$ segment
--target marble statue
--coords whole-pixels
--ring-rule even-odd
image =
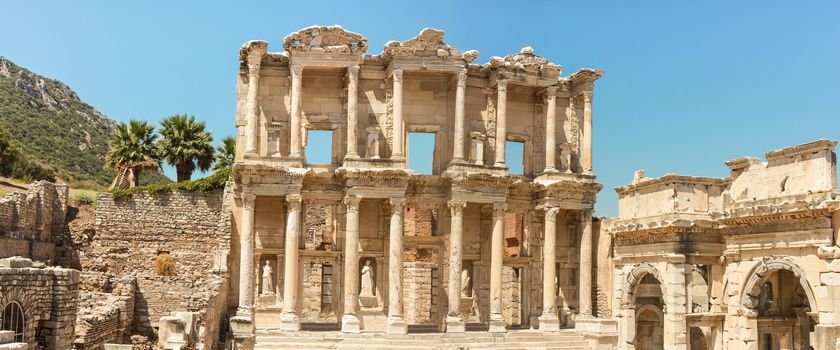
[[[360,296],[367,297],[374,296],[373,282],[374,280],[373,271],[370,260],[366,260],[365,265],[361,271],[361,287]]]
[[[263,268],[262,279],[262,293],[263,295],[267,294],[274,293],[273,278],[273,271],[269,260],[266,260]]]
[[[470,295],[469,289],[470,291],[469,285],[470,281],[469,272],[467,269],[463,269],[461,273],[461,292],[460,290],[461,297],[469,297]]]

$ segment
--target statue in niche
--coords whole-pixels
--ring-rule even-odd
[[[471,280],[469,275],[469,271],[467,269],[463,269],[461,273],[461,281],[460,279],[461,286],[460,295],[464,298],[470,297],[470,287],[469,285]]]
[[[263,268],[262,279],[262,295],[270,294],[274,294],[273,277],[273,271],[269,260],[266,260]]]
[[[365,297],[370,297],[374,296],[374,291],[373,284],[374,278],[370,260],[366,260],[365,265],[361,270],[361,287],[360,296]]]

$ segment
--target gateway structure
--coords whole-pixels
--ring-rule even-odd
[[[374,330],[403,335],[413,327],[456,334],[473,327],[498,334],[508,329],[534,327],[549,333],[593,316],[593,270],[584,267],[593,266],[593,206],[600,187],[592,171],[592,100],[594,83],[603,72],[589,68],[561,77],[561,67],[527,49],[477,65],[477,51],[462,51],[446,44],[441,30],[425,29],[415,38],[387,43],[380,54],[369,55],[367,38],[337,26],[313,27],[290,34],[282,42],[283,52],[269,52],[267,41],[251,41],[242,46],[236,121],[238,127],[234,211],[235,242],[233,246],[234,296],[239,304],[230,326],[240,344],[252,343],[255,330],[277,328],[288,332],[334,324],[346,333]],[[415,132],[434,136],[432,175],[418,175],[407,169],[407,139]],[[326,164],[312,164],[306,157],[308,135],[326,131],[332,139],[331,160]],[[522,144],[523,174],[510,174],[505,151],[512,142]]]

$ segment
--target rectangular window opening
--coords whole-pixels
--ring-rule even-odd
[[[505,157],[505,161],[508,168],[508,172],[511,174],[524,175],[524,163],[525,159],[524,142],[512,141],[506,141]]]
[[[433,165],[435,150],[435,133],[411,132],[408,136],[408,167],[417,174],[426,175],[433,175]]]
[[[307,143],[305,149],[306,162],[309,164],[332,164],[333,154],[333,130],[307,130]]]

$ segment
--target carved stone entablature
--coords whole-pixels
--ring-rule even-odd
[[[366,51],[368,46],[366,38],[359,34],[348,31],[337,25],[331,26],[310,26],[293,33],[285,37],[283,41],[283,46],[286,51],[291,53],[296,52],[314,52],[362,54]]]
[[[342,184],[336,180],[332,173],[324,172],[323,173],[309,172],[304,178],[302,191],[317,192],[332,192],[337,193],[343,190]]]
[[[699,227],[694,225],[687,227],[668,226],[634,231],[624,231],[612,233],[616,247],[639,245],[657,243],[678,242],[684,245],[684,248],[689,249],[690,246],[684,244],[691,243],[712,243],[723,244],[723,229]]]
[[[604,71],[590,68],[583,68],[566,78],[566,80],[571,86],[572,96],[577,96],[581,94],[585,91],[593,91],[594,81],[600,78],[604,73]]]
[[[541,184],[537,189],[537,196],[540,201],[547,204],[552,204],[566,209],[565,203],[577,203],[591,209],[595,202],[597,193],[604,187],[601,184],[594,182],[594,178],[591,179],[563,180],[553,182],[549,184]]]
[[[495,85],[497,81],[506,79],[513,83],[520,85],[544,87],[556,85],[560,79],[561,66],[553,63],[541,56],[534,54],[532,47],[524,47],[519,53],[510,55],[503,57],[495,56],[491,57],[489,61],[482,66],[482,70],[488,72],[490,79],[490,86]]]
[[[805,155],[816,152],[825,151],[833,151],[837,145],[837,141],[821,139],[819,140],[799,145],[782,149],[771,151],[765,153],[765,159],[769,162],[784,158],[793,158],[797,156]]]
[[[267,41],[256,40],[252,40],[243,44],[240,49],[240,63],[243,67],[248,68],[248,72],[253,73],[258,73],[261,62],[267,51],[268,45]]]
[[[428,193],[431,187],[440,191],[448,191],[451,184],[451,179],[442,176],[426,175],[414,175],[409,178],[406,193]]]
[[[298,185],[302,184],[304,178],[310,169],[304,168],[277,166],[272,166],[253,164],[235,164],[233,173],[235,181],[245,185],[268,184],[287,184]]]
[[[344,183],[346,187],[362,186],[363,187],[399,188],[406,189],[410,175],[409,171],[402,169],[370,169],[348,168],[340,168],[336,170],[336,178],[340,181]]]
[[[462,53],[457,49],[445,43],[444,40],[445,33],[440,30],[429,28],[425,28],[415,37],[402,42],[396,41],[389,41],[385,46],[382,55],[384,57],[409,56],[451,58],[462,59],[468,64],[474,61],[478,55],[478,51],[472,50]]]
[[[632,192],[655,187],[661,185],[675,184],[675,183],[691,185],[718,186],[723,187],[727,186],[732,182],[728,179],[723,179],[673,174],[669,174],[653,179],[643,177],[644,172],[642,172],[642,178],[629,185],[616,187],[615,190],[620,196],[626,195]]]
[[[758,201],[736,203],[730,204],[726,211],[725,216],[719,221],[726,225],[752,224],[759,223],[829,217],[833,211],[840,210],[840,200],[834,199],[832,193],[825,192],[772,198]]]

